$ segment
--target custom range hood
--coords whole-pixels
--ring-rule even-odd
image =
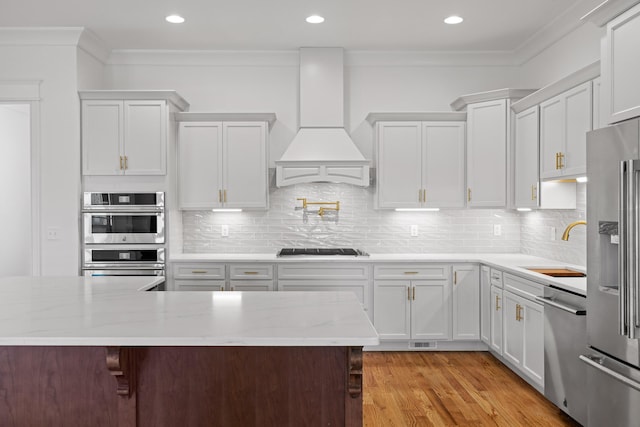
[[[344,129],[344,96],[343,63],[344,53],[342,48],[300,48],[299,130],[280,160],[276,161],[276,185],[280,187],[299,183],[320,182],[334,182],[347,183],[365,187],[369,185],[369,161],[365,159]]]

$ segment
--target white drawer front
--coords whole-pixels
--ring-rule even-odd
[[[367,305],[365,301],[365,296],[368,282],[355,280],[351,281],[341,281],[323,280],[311,281],[289,280],[280,280],[278,284],[279,291],[318,291],[341,292],[353,292],[366,309]]]
[[[278,265],[278,279],[301,279],[310,280],[333,279],[369,279],[369,264],[345,264],[336,262],[332,264],[327,263],[319,264],[296,264]]]
[[[199,263],[193,263],[185,264],[177,263],[173,265],[174,272],[173,275],[176,279],[218,279],[225,280],[225,264]]]
[[[535,301],[535,296],[543,296],[544,292],[544,285],[521,278],[507,273],[503,274],[504,287],[505,289],[530,300]]]
[[[231,280],[229,284],[229,291],[251,291],[253,292],[258,291],[274,291],[274,280]]]
[[[192,280],[189,279],[185,280],[174,280],[174,289],[177,291],[224,291],[225,287],[225,282],[222,280]]]
[[[419,279],[448,279],[450,276],[450,272],[451,266],[443,264],[399,264],[395,265],[378,265],[374,266],[374,279],[378,280],[383,279],[404,279],[408,280]]]
[[[230,264],[230,279],[249,280],[266,280],[273,279],[273,265],[269,264]]]
[[[503,286],[503,272],[499,270],[492,268],[490,270],[490,279],[491,285],[496,286],[502,288]]]

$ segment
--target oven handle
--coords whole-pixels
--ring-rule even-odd
[[[554,307],[577,316],[582,316],[586,315],[586,310],[559,303],[549,298],[545,297],[536,296],[535,299],[540,302],[547,305]]]

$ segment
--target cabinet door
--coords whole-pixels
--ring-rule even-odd
[[[478,265],[468,264],[468,265],[453,266],[453,317],[453,329],[452,340],[478,340],[480,337],[480,294],[479,271]]]
[[[523,339],[522,366],[525,373],[539,385],[544,386],[544,309],[542,305],[523,299],[522,300],[523,311],[522,309]]]
[[[564,93],[565,117],[565,149],[563,150],[562,167],[562,173],[567,176],[580,175],[586,175],[586,133],[592,129],[592,83],[589,81]]]
[[[450,280],[413,280],[411,283],[411,339],[418,340],[447,340],[451,339],[450,293]],[[378,314],[374,309],[374,316]]]
[[[490,316],[491,326],[490,345],[492,349],[502,356],[503,352],[503,290],[499,287],[495,286],[491,286],[491,301]]]
[[[225,280],[194,280],[174,279],[174,289],[177,291],[225,291]]]
[[[274,282],[271,280],[231,280],[229,286],[229,291],[274,291]]]
[[[84,175],[122,175],[124,171],[123,159],[121,160],[124,136],[124,117],[122,101],[99,101],[87,100],[82,102],[82,166]]]
[[[540,178],[553,178],[561,176],[562,172],[559,166],[560,164],[556,154],[564,151],[564,124],[565,120],[564,113],[564,103],[563,96],[559,95],[540,104]]]
[[[638,40],[640,40],[640,4],[620,15],[608,23],[602,58],[603,94],[608,112],[607,123],[614,123],[640,116],[640,85],[638,85],[638,76],[640,76],[640,55],[638,55]]]
[[[125,174],[132,175],[166,175],[167,110],[165,101],[155,101],[124,101],[125,127],[124,145],[125,165]]]
[[[423,204],[428,207],[465,207],[465,124],[460,122],[423,122],[422,135],[423,140],[422,161],[423,187],[425,191],[423,195]]]
[[[523,326],[518,313],[521,301],[521,299],[508,291],[503,291],[504,314],[503,319],[504,335],[503,346],[504,344],[503,354],[506,359],[517,366],[522,366],[523,336]]]
[[[222,195],[222,122],[181,122],[179,129],[178,154],[178,193],[180,209],[208,209],[221,207]]]
[[[603,103],[601,102],[602,80],[600,76],[592,81],[592,129],[598,129],[606,126],[603,119],[604,115],[602,112]]]
[[[377,127],[378,151],[378,208],[413,208],[420,207],[422,203],[422,155],[421,122],[379,122]]]
[[[506,181],[507,115],[507,99],[471,104],[467,107],[467,199],[469,207],[506,207]]]
[[[492,344],[491,343],[491,293],[490,270],[489,266],[481,266],[480,275],[480,311],[481,315],[480,322],[480,339],[488,345]]]
[[[539,167],[538,163],[539,137],[539,118],[538,107],[535,106],[517,114],[515,120],[515,206],[519,208],[538,206],[538,181]]]
[[[374,281],[374,318],[373,322],[381,340],[409,340],[411,337],[411,309],[410,302],[411,282],[407,281],[383,280],[378,281]]]
[[[266,209],[268,188],[267,181],[267,149],[266,122],[230,122],[223,124],[223,203],[226,208],[243,208]]]

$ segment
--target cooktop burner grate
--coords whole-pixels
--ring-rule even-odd
[[[350,248],[283,248],[276,256],[297,256],[301,255],[322,256],[368,256],[368,254],[361,250]]]

